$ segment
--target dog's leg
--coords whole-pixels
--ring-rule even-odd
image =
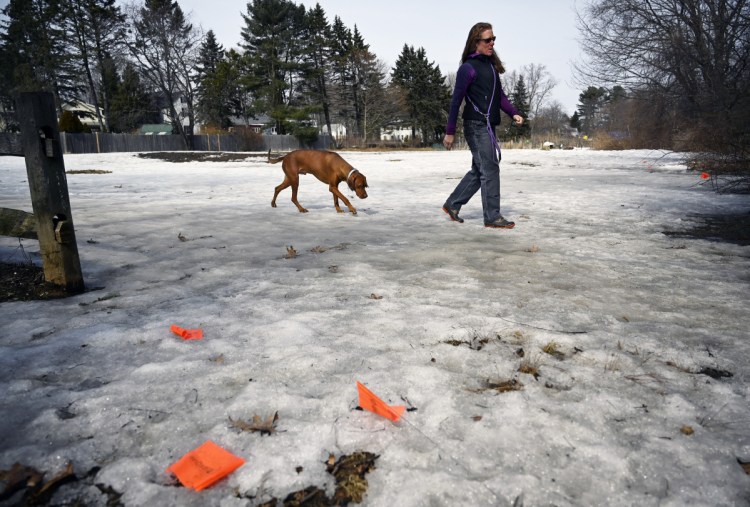
[[[308,210],[301,206],[297,199],[297,194],[299,181],[297,177],[297,180],[291,185],[292,187],[292,199],[291,197],[292,202],[296,205],[300,213],[306,213],[309,211]]]
[[[284,189],[290,186],[291,182],[288,176],[286,174],[284,180],[279,186],[278,185],[275,189],[274,195],[271,204],[272,207],[277,207],[276,204],[276,199],[279,193]]]
[[[339,213],[343,213],[343,210],[340,208],[339,203],[338,197],[334,194],[333,195],[334,205],[337,212]]]
[[[334,200],[334,204],[338,212],[343,212],[340,208],[338,202],[339,197],[348,208],[352,214],[357,214],[357,210],[353,207],[348,199],[342,194],[340,192],[337,187],[333,185],[329,185],[329,189],[333,195]]]

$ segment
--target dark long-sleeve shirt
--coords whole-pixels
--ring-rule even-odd
[[[500,82],[500,78],[489,57],[476,53],[471,55],[458,69],[454,91],[452,96],[446,130],[446,135],[455,135],[458,113],[463,100],[468,99],[463,113],[463,120],[467,119],[485,121],[485,114],[489,113],[489,122],[494,126],[500,123],[500,111],[504,112],[511,117],[519,113],[504,93]],[[475,104],[479,112],[474,109]]]

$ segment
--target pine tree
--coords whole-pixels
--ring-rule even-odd
[[[574,128],[579,132],[581,131],[581,126],[580,117],[578,111],[575,111],[572,117],[571,117],[569,125]]]
[[[531,127],[528,119],[529,113],[529,98],[523,75],[520,75],[516,81],[514,91],[509,98],[525,121],[522,125],[518,125],[514,122],[506,129],[503,138],[517,141],[521,139],[529,138],[531,134]]]
[[[412,141],[416,138],[417,130],[421,131],[423,143],[437,143],[442,136],[450,93],[438,66],[427,60],[425,49],[420,47],[417,51],[413,46],[405,45],[392,71],[393,83],[404,90],[409,119],[412,129]]]
[[[304,57],[307,64],[305,68],[305,80],[309,101],[320,107],[328,133],[331,134],[331,107],[329,73],[333,40],[333,35],[331,27],[326,18],[325,12],[320,5],[316,4],[315,8],[310,8],[305,17],[304,38],[306,42],[306,49]]]
[[[337,15],[331,27],[332,35],[332,42],[330,64],[331,79],[334,86],[334,91],[331,98],[335,114],[344,122],[348,136],[352,135],[355,129],[353,125],[354,111],[354,102],[351,97],[351,84],[353,80],[353,72],[351,68],[350,54],[353,46],[352,33]]]
[[[125,33],[125,16],[113,0],[61,0],[60,3],[65,21],[65,29],[74,49],[74,54],[77,65],[82,69],[88,91],[88,102],[94,105],[99,126],[101,131],[107,131],[107,116],[109,109],[109,97],[103,83],[105,76],[105,63],[121,44]],[[100,105],[105,110],[104,119],[100,113]]]
[[[138,74],[132,64],[128,63],[123,71],[122,80],[116,83],[116,91],[112,96],[110,123],[110,127],[113,132],[127,133],[133,131],[145,123],[159,123],[159,112],[154,104],[150,94],[141,82]]]
[[[608,99],[608,94],[606,88],[600,87],[590,86],[579,95],[578,113],[580,121],[580,131],[587,135],[592,135],[603,123],[604,119],[601,114],[602,110]]]
[[[234,77],[230,64],[225,60],[224,49],[217,41],[213,31],[209,30],[200,48],[196,68],[197,96],[198,96],[197,113],[200,120],[205,124],[220,128],[227,128],[230,124],[229,117],[231,113],[230,97],[231,93],[231,81]]]
[[[241,35],[244,42],[240,44],[245,51],[248,61],[249,73],[247,81],[248,88],[253,92],[258,103],[256,107],[261,111],[268,113],[275,121],[277,133],[285,133],[286,110],[288,93],[288,75],[292,68],[292,55],[297,51],[291,47],[298,43],[294,23],[296,19],[296,5],[288,0],[253,0],[247,4],[247,14],[242,14],[245,24],[241,31]]]
[[[225,53],[225,64],[227,68],[227,74],[231,77],[227,77],[229,110],[232,115],[238,116],[244,119],[246,123],[259,112],[257,108],[257,104],[254,100],[253,92],[255,84],[250,70],[250,57],[246,54],[242,54],[234,49],[231,49]]]
[[[64,17],[58,2],[51,0],[11,0],[2,11],[6,18],[0,22],[0,29],[2,41],[0,60],[0,69],[3,73],[1,94],[8,100],[20,91],[48,91],[54,94],[58,112],[62,111],[61,107],[62,101],[75,98],[78,90],[78,81],[62,25]]]

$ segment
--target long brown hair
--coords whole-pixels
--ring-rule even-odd
[[[474,25],[470,30],[462,56],[461,60],[461,64],[465,63],[469,56],[470,55],[476,52],[478,42],[480,41],[482,32],[493,29],[491,23],[480,22]],[[499,74],[503,74],[505,69],[497,54],[493,49],[493,53],[490,58],[494,67]]]

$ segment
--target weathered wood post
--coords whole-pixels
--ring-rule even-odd
[[[25,158],[33,211],[37,221],[37,234],[43,261],[45,280],[61,287],[70,294],[83,292],[84,285],[77,246],[59,135],[53,97],[52,93],[32,92],[20,93],[17,99],[17,112],[21,127],[23,151]]]

